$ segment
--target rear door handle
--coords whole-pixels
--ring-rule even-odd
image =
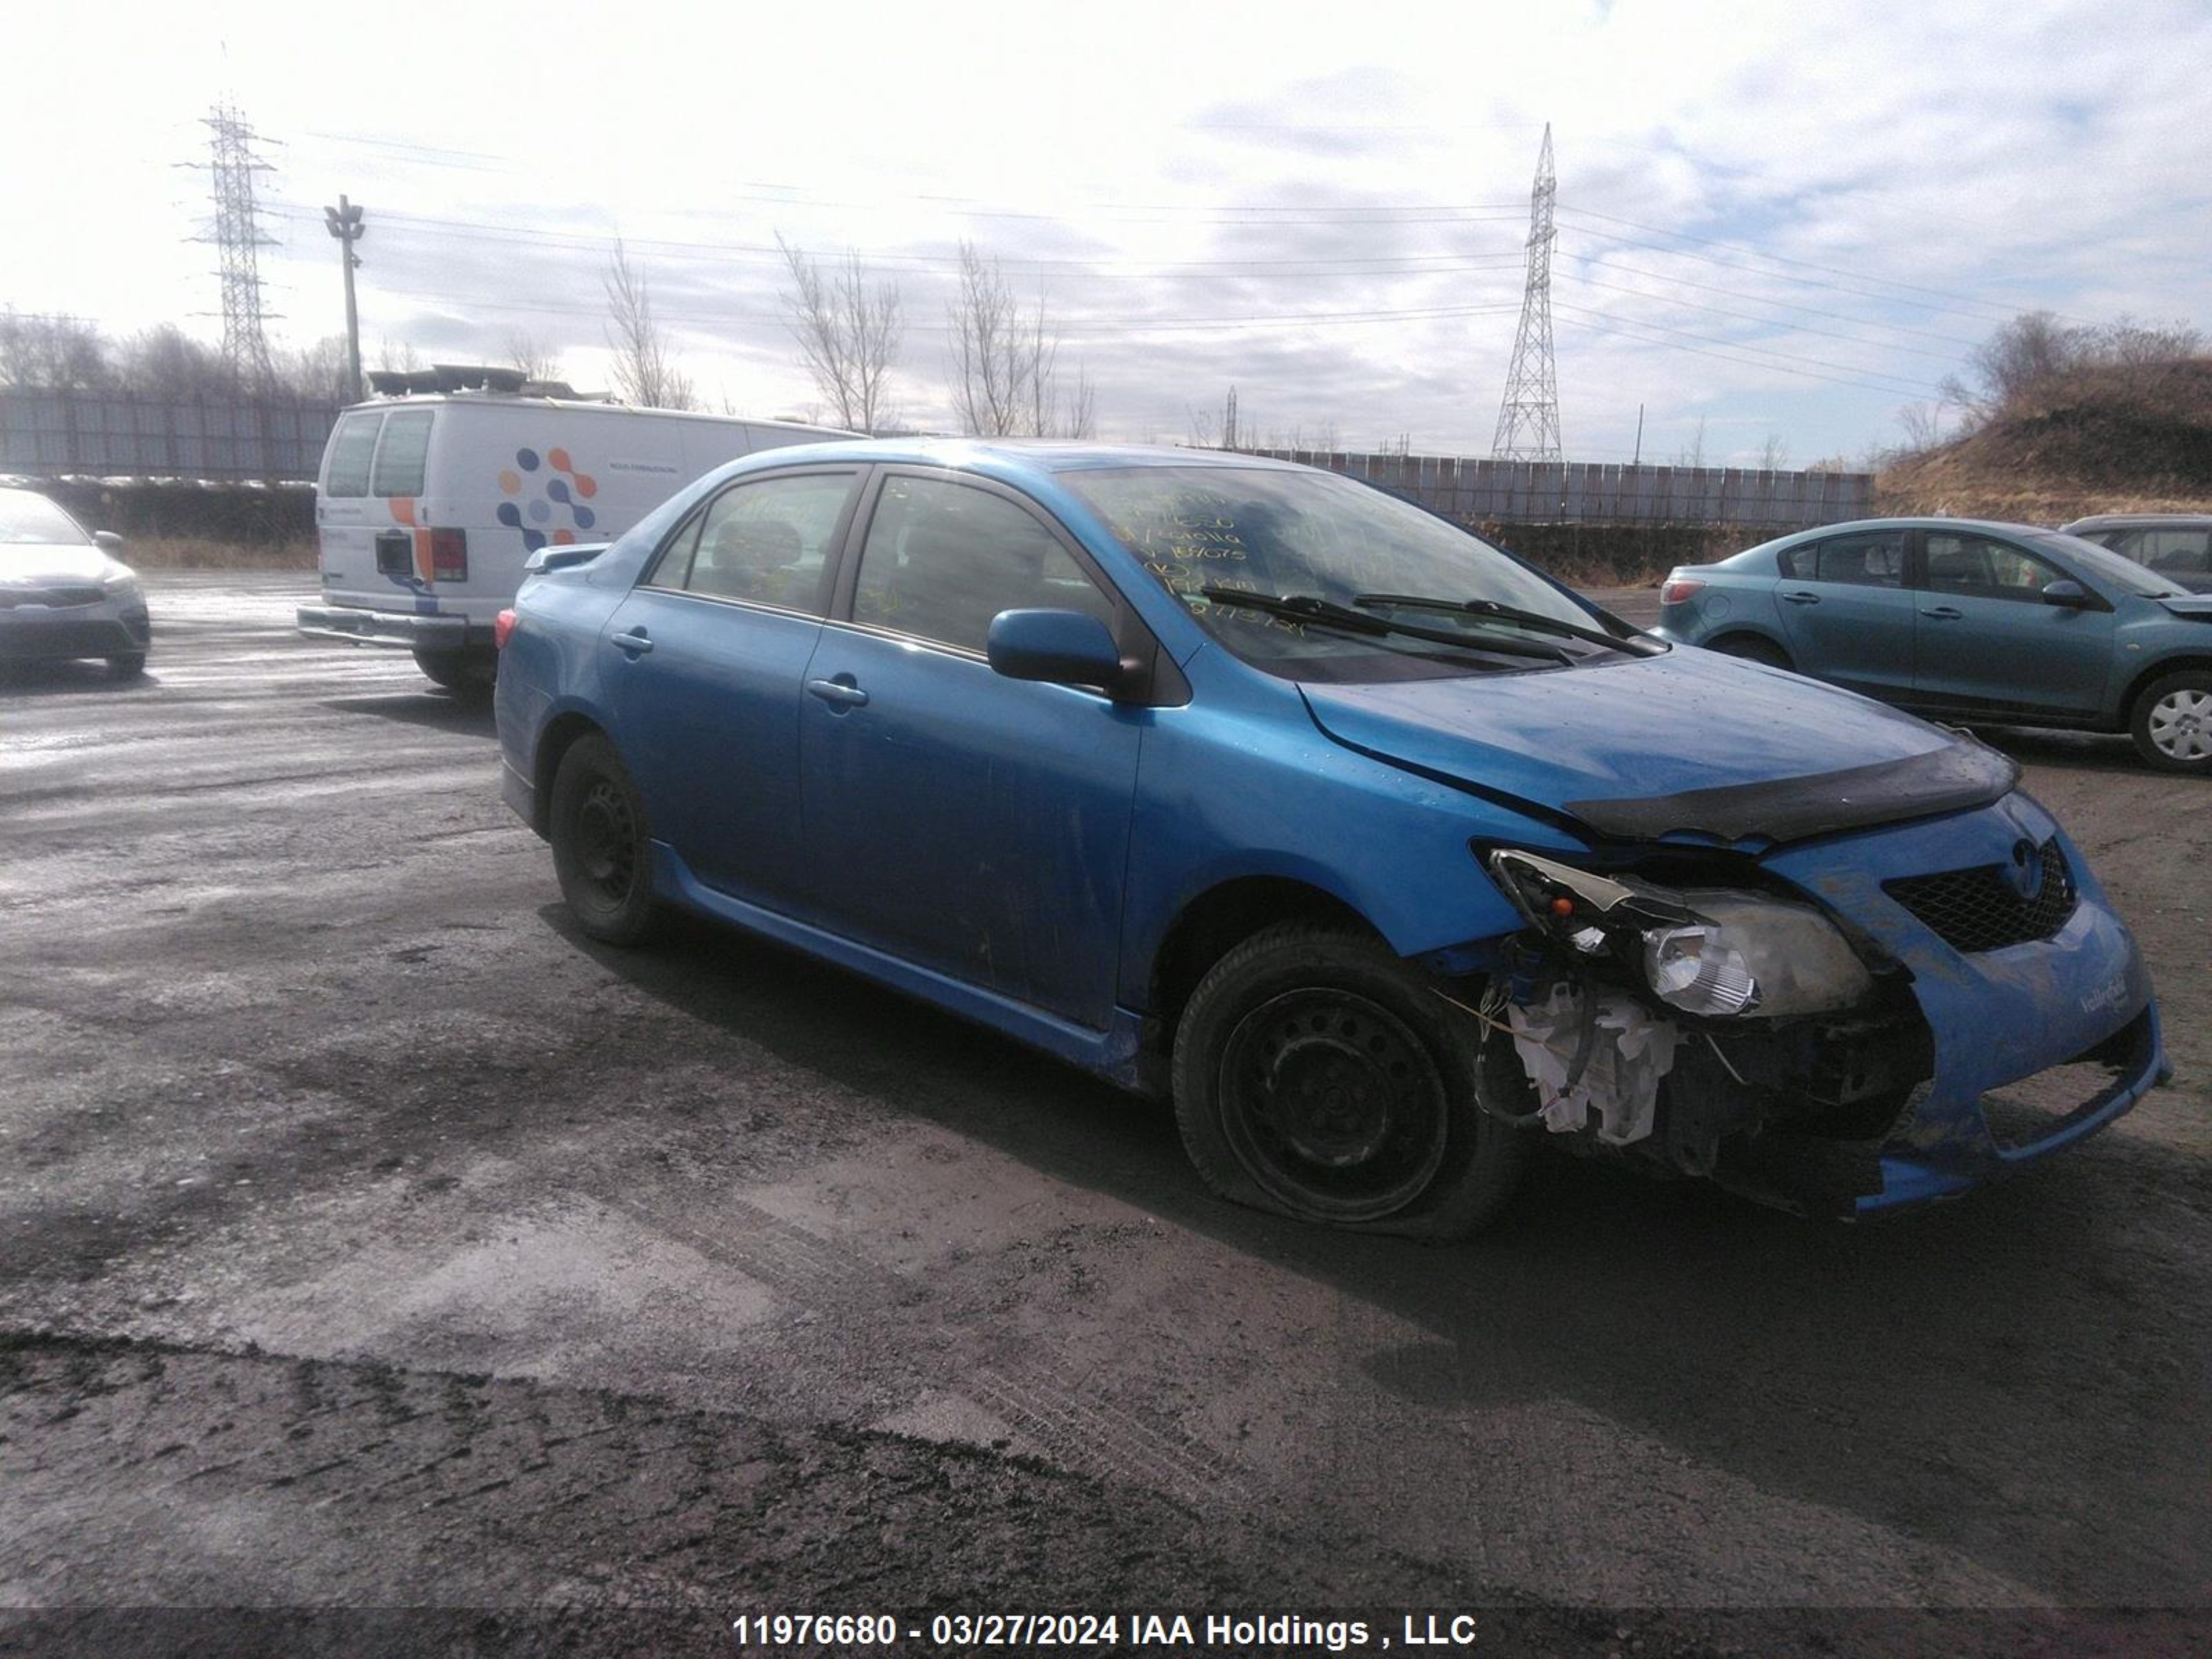
[[[1964,613],[1950,606],[1938,606],[1923,609],[1921,614],[1930,618],[1941,620],[1957,620],[1961,618]]]
[[[807,680],[805,689],[810,694],[836,708],[856,708],[866,705],[869,700],[868,694],[847,678],[838,679],[817,678]]]
[[[1819,594],[1800,591],[1785,593],[1781,596],[1785,601],[1798,605],[1816,605],[1820,602]]]
[[[611,636],[611,642],[633,658],[651,652],[653,643],[642,628]]]

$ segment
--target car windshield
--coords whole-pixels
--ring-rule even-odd
[[[2050,532],[2031,538],[2035,544],[2065,556],[2092,580],[2137,596],[2157,598],[2185,595],[2187,591],[2164,576],[2082,537]]]
[[[27,490],[0,490],[0,544],[87,544],[90,539],[70,515],[46,497]]]
[[[1589,629],[1601,620],[1495,547],[1412,505],[1340,476],[1297,471],[1206,465],[1110,468],[1063,476],[1067,486],[1098,514],[1124,546],[1227,647],[1253,665],[1290,678],[1348,681],[1467,674],[1552,665],[1583,647],[1510,656],[1476,656],[1486,642],[1562,644],[1558,634],[1522,632],[1525,624],[1428,611],[1372,613],[1466,637],[1466,647],[1401,634],[1364,633],[1256,605],[1208,599],[1205,589],[1310,599],[1350,610],[1362,596],[1402,595],[1454,601],[1480,600]]]

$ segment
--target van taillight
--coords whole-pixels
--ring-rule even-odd
[[[504,608],[496,614],[494,623],[494,641],[495,650],[503,650],[508,643],[517,623],[516,612],[511,608]]]
[[[1660,599],[1662,605],[1672,605],[1686,602],[1702,590],[1705,584],[1702,581],[1672,574],[1661,588]]]
[[[465,580],[468,574],[465,533],[462,528],[434,528],[430,532],[432,576],[434,580]]]

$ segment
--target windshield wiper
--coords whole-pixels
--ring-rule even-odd
[[[1271,595],[1249,590],[1209,586],[1196,590],[1200,596],[1216,604],[1255,609],[1290,620],[1376,639],[1393,635],[1486,653],[1566,664],[1572,659],[1556,648],[1472,638],[1463,631],[1435,629],[1395,622],[1361,611],[1351,609],[1310,594]]]
[[[1508,623],[1534,631],[1548,633],[1611,648],[1628,654],[1655,655],[1665,650],[1663,645],[1640,637],[1627,641],[1595,628],[1589,628],[1485,599],[1458,600],[1378,592],[1356,595],[1351,603],[1364,609],[1391,607],[1464,615],[1480,619]]]

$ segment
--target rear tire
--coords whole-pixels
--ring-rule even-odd
[[[148,655],[143,652],[112,654],[106,659],[106,665],[113,677],[118,679],[133,679],[143,674]]]
[[[463,696],[481,696],[489,689],[493,672],[481,659],[464,650],[416,648],[411,653],[419,670],[434,684]]]
[[[2148,765],[2160,770],[2198,775],[2212,775],[2212,673],[2192,670],[2170,674],[2154,682],[2140,694],[2131,712],[2130,732],[2139,756]]]
[[[1779,646],[1760,635],[1740,633],[1725,636],[1713,642],[1710,648],[1723,654],[1779,669],[1789,670],[1793,666],[1789,654]]]
[[[1512,1194],[1526,1158],[1527,1139],[1480,1109],[1475,1040],[1463,1017],[1437,995],[1428,980],[1368,936],[1338,927],[1293,922],[1267,928],[1226,953],[1201,980],[1179,1021],[1173,1049],[1173,1091],[1177,1121],[1189,1159],[1214,1193],[1239,1203],[1325,1225],[1443,1241],[1465,1237],[1493,1218]]]
[[[578,738],[562,756],[552,788],[549,828],[556,868],[564,900],[585,933],[606,944],[627,948],[647,939],[657,920],[649,830],[641,799],[611,742],[596,732]]]

